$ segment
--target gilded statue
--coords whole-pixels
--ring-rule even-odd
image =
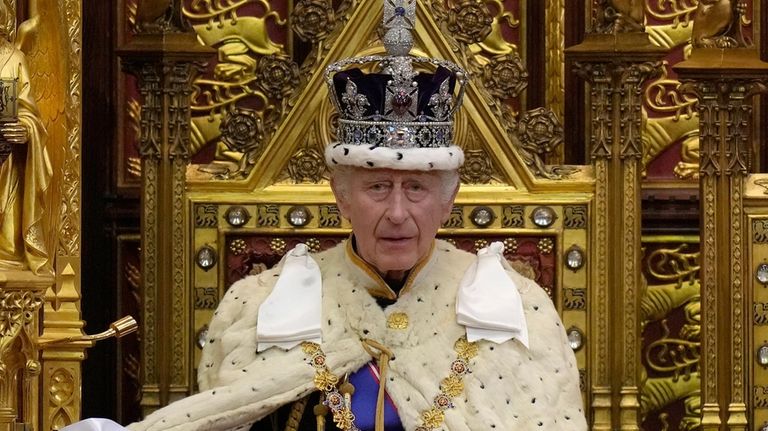
[[[0,120],[0,140],[12,146],[13,150],[0,166],[0,269],[11,270],[29,269],[36,274],[45,274],[51,272],[51,254],[46,245],[48,234],[46,226],[47,196],[52,177],[52,167],[45,144],[47,135],[31,91],[29,71],[24,53],[13,46],[10,40],[12,20],[8,18],[12,12],[3,0],[0,5],[0,80],[16,80],[16,93],[17,113],[15,117]]]
[[[746,11],[746,6],[742,0],[700,0],[694,21],[692,40],[694,47],[709,47],[726,48],[743,47],[747,45],[741,32],[740,19]]]
[[[188,27],[182,16],[182,0],[139,0],[137,12],[137,18],[141,29],[147,32],[183,31]]]
[[[602,33],[615,33],[640,31],[644,31],[644,1],[640,0],[600,0],[597,9],[598,13],[597,15],[598,19],[597,30]]]

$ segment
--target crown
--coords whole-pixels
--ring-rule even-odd
[[[337,141],[326,148],[326,160],[329,165],[351,165],[369,168],[383,168],[413,170],[447,170],[459,168],[464,160],[462,149],[453,143],[453,116],[460,106],[467,80],[465,70],[453,63],[439,59],[411,56],[410,52],[413,45],[416,0],[384,0],[383,26],[386,32],[382,40],[387,54],[345,59],[327,66],[324,76],[332,101],[339,113]],[[366,74],[363,69],[379,71]]]

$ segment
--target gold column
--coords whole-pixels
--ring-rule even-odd
[[[75,276],[78,272],[68,263],[60,272],[56,285],[52,286],[45,292],[44,317],[44,326],[41,338],[41,349],[43,361],[43,371],[41,391],[42,407],[41,429],[46,430],[62,428],[80,419],[80,386],[82,381],[81,363],[85,358],[85,351],[92,343],[77,341],[63,343],[45,344],[53,340],[82,337],[84,324],[80,317],[79,303],[81,298],[78,287],[79,283]]]
[[[595,214],[592,240],[595,249],[593,278],[595,282],[591,302],[595,305],[591,312],[591,331],[594,335],[591,344],[590,361],[593,365],[592,386],[593,430],[639,430],[639,404],[640,332],[639,305],[642,298],[640,221],[640,176],[642,152],[642,84],[659,71],[663,50],[653,45],[643,32],[612,34],[590,34],[582,44],[569,48],[566,52],[574,61],[576,73],[590,84],[591,122],[590,148],[596,179]]]
[[[752,353],[748,335],[752,307],[746,305],[745,298],[750,298],[748,265],[744,265],[747,256],[745,243],[746,223],[743,200],[745,181],[750,169],[752,134],[755,124],[750,97],[757,92],[765,92],[764,82],[768,77],[768,64],[759,60],[757,50],[743,49],[696,48],[688,60],[675,66],[685,91],[693,93],[699,97],[700,145],[700,169],[702,324],[703,331],[702,344],[702,427],[703,431],[726,430],[747,430],[751,392],[748,375]]]
[[[139,14],[144,21],[138,24],[141,32],[119,51],[127,71],[137,77],[142,101],[140,123],[140,151],[142,172],[141,219],[142,275],[143,281],[141,326],[142,330],[141,363],[143,388],[141,404],[145,415],[190,393],[193,387],[189,349],[192,325],[190,313],[191,301],[188,291],[188,275],[184,251],[189,249],[186,245],[185,177],[190,155],[189,146],[190,97],[192,92],[192,83],[212,51],[200,44],[181,19],[181,2],[159,2],[145,1]],[[160,7],[154,3],[170,3]]]

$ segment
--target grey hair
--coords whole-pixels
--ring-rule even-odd
[[[340,198],[346,200],[348,196],[350,182],[356,172],[361,169],[366,169],[358,167],[345,165],[337,165],[331,171],[331,178],[335,186],[336,191],[340,196]],[[428,172],[436,174],[440,177],[441,188],[440,193],[441,200],[445,203],[450,202],[459,183],[460,178],[458,170],[436,170]]]

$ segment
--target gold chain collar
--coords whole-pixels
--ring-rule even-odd
[[[440,384],[440,392],[434,397],[432,406],[420,414],[421,423],[414,431],[430,431],[440,427],[444,421],[446,410],[454,407],[451,400],[464,391],[463,377],[470,372],[469,362],[478,355],[478,346],[476,342],[468,342],[467,338],[463,336],[453,345],[458,357],[452,362],[449,376],[443,379]],[[343,396],[337,387],[340,379],[327,368],[325,354],[317,343],[303,342],[302,347],[305,354],[309,356],[307,362],[317,370],[313,382],[316,388],[324,393],[325,397],[324,403],[331,409],[334,422],[339,429],[346,431],[360,431],[354,423],[355,417],[351,410],[350,396]]]

